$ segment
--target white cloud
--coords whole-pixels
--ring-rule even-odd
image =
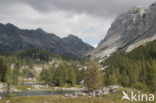
[[[98,47],[96,46],[98,45],[93,45],[94,48]]]
[[[52,33],[54,33],[59,36],[63,37],[68,35],[69,34],[73,34],[81,38],[85,41],[93,45],[97,44],[101,39],[103,39],[110,25],[112,19],[108,18],[108,19],[99,18],[94,16],[91,16],[87,14],[76,14],[72,12],[62,11],[52,12],[46,13],[42,13],[35,10],[29,6],[24,4],[19,4],[21,5],[16,4],[16,6],[9,6],[11,7],[7,9],[5,13],[0,13],[0,22],[4,23],[8,23],[9,22],[14,24],[21,28],[26,29],[35,29],[40,27],[44,29],[46,31]],[[97,42],[92,42],[95,41]]]
[[[0,3],[0,23],[12,23],[23,29],[36,29],[40,27],[44,29],[46,31],[52,33],[54,33],[59,36],[63,37],[68,35],[69,34],[73,34],[81,38],[85,41],[92,45],[97,45],[105,36],[109,27],[110,27],[112,21],[114,20],[115,16],[124,11],[125,11],[131,7],[138,5],[136,4],[141,4],[145,7],[146,7],[155,0],[151,0],[148,1],[144,0],[121,0],[117,1],[111,0],[110,1],[106,0],[97,0],[96,2],[92,0],[83,0],[77,1],[69,0],[60,2],[59,0],[47,0],[40,2],[39,3],[38,0],[1,0]]]

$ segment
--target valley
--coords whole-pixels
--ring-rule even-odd
[[[153,3],[146,9],[139,6],[129,9],[129,10],[118,15],[111,25],[105,37],[101,38],[100,42],[96,48],[84,41],[89,40],[82,39],[72,34],[64,37],[60,37],[56,34],[47,32],[40,28],[36,29],[22,29],[10,23],[5,23],[7,24],[0,23],[0,103],[126,103],[141,102],[146,103],[148,102],[155,103],[156,87],[156,12],[156,3]],[[92,28],[87,31],[94,31],[94,29]],[[91,43],[96,41],[93,40]]]

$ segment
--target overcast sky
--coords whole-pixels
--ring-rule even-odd
[[[146,8],[151,4],[155,2],[155,0],[0,0],[0,23],[12,23],[17,26],[24,29],[35,29],[39,28],[39,27],[48,32],[53,33],[61,37],[65,37],[69,34],[73,34],[81,38],[86,42],[92,45],[97,45],[101,39],[102,40],[105,37],[106,33],[115,17],[123,12],[125,12],[129,9],[138,5],[140,5],[144,8]]]

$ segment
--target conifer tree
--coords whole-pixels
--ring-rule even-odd
[[[86,72],[85,70],[85,75],[84,80],[86,87],[88,90],[89,91],[91,91],[99,89],[102,87],[102,75],[100,70],[99,69],[98,61],[97,60],[93,60],[93,61],[88,62]]]
[[[10,87],[12,83],[12,75],[11,70],[7,64],[6,59],[5,57],[0,57],[0,77],[1,81],[7,84],[7,96],[10,96]]]
[[[5,57],[0,57],[0,81],[5,82],[6,82],[6,80],[7,72],[9,68],[6,61]]]

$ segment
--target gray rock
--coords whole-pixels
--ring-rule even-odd
[[[76,92],[75,92],[71,94],[68,93],[63,96],[67,97],[71,97],[84,96],[88,96],[88,98],[93,97],[100,97],[104,95],[106,95],[110,93],[114,93],[117,92],[118,89],[122,87],[115,85],[111,85],[113,86],[104,87],[98,90],[95,90],[92,92],[87,93],[82,91]]]
[[[61,38],[52,33],[48,33],[41,29],[41,28],[34,30],[23,30],[17,27],[12,24],[8,24],[4,25],[5,24],[0,24],[0,53],[4,53],[14,51],[25,50],[33,48],[38,48],[50,51],[54,53],[61,54],[66,54],[79,57],[83,56],[89,51],[95,48],[92,47],[92,46],[86,43],[85,43],[79,38],[75,36],[70,34],[70,35],[64,38]]]
[[[125,49],[129,49],[127,50],[130,51],[143,44],[148,41],[155,40],[156,38],[156,21],[155,23],[156,17],[156,3],[153,3],[148,9],[144,10],[142,7],[138,6],[129,10],[128,12],[123,13],[117,17],[113,23],[108,31],[106,36],[99,44],[96,49],[89,53],[88,55],[95,56],[102,59],[106,58],[111,54],[118,51]],[[151,40],[146,40],[147,38]],[[131,47],[131,48],[128,47],[132,46]],[[153,38],[155,39],[152,39]]]
[[[10,103],[10,100],[6,100],[6,103]]]

